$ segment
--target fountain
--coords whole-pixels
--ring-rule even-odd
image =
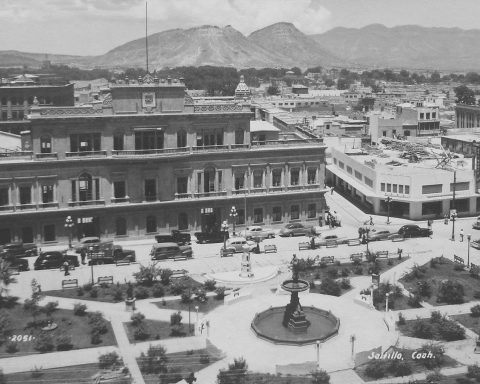
[[[252,329],[259,337],[271,342],[278,344],[300,345],[316,343],[318,341],[324,341],[338,334],[340,323],[339,319],[330,312],[314,307],[304,307],[300,304],[299,293],[309,289],[309,282],[298,278],[299,271],[297,258],[295,254],[291,262],[292,270],[292,278],[287,280],[282,283],[282,288],[291,293],[290,302],[284,307],[272,307],[267,310],[257,314],[251,324]]]

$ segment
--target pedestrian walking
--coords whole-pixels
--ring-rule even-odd
[[[81,261],[82,265],[85,265],[86,254],[86,250],[82,250],[81,253]]]
[[[311,249],[315,249],[315,238],[313,235],[311,238]]]
[[[373,219],[372,216],[370,216],[369,221],[369,225],[374,225]]]
[[[363,230],[363,228],[361,227],[358,228],[359,239],[362,238]]]
[[[398,248],[397,252],[398,254],[398,259],[401,260],[403,249]]]
[[[69,264],[67,260],[65,260],[63,264],[64,270],[65,271],[64,276],[66,276],[70,275],[69,270]]]
[[[464,238],[464,234],[463,227],[460,231],[460,241],[463,242]]]

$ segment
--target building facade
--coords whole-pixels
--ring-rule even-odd
[[[480,106],[476,105],[457,104],[455,108],[456,120],[456,128],[471,128],[480,127]]]
[[[203,100],[197,103],[186,94],[184,83],[170,79],[162,81],[147,76],[141,83],[111,85],[111,95],[100,104],[80,107],[51,107],[33,106],[29,117],[30,130],[22,135],[25,150],[0,159],[0,200],[0,243],[18,240],[26,242],[48,243],[66,240],[68,236],[64,223],[69,214],[74,220],[74,237],[97,236],[104,238],[130,237],[135,238],[150,236],[163,230],[218,231],[224,219],[233,224],[229,213],[233,205],[237,211],[236,223],[240,226],[247,224],[274,225],[293,221],[316,222],[324,209],[324,143],[318,139],[279,140],[252,146],[250,142],[250,105],[236,101]]]

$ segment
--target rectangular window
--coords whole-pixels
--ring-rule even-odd
[[[70,134],[70,152],[87,152],[100,151],[101,133],[91,133],[89,134]]]
[[[347,165],[347,169],[346,167],[348,173],[351,174],[353,173],[352,167],[351,167]]]
[[[457,182],[459,183],[455,183],[455,189],[456,191],[460,191],[469,190],[469,182]],[[450,191],[453,192],[454,187],[454,183],[450,183]]]
[[[32,203],[31,194],[31,186],[23,186],[19,188],[19,190],[20,204],[23,205],[31,204]]]
[[[145,200],[148,201],[154,201],[157,199],[156,192],[156,180],[154,179],[146,179],[145,182]]]
[[[307,218],[315,218],[316,216],[316,204],[312,203],[314,204],[308,204],[307,211]]]
[[[235,144],[239,145],[244,143],[244,130],[242,129],[237,129],[235,132]]]
[[[235,190],[239,190],[244,189],[245,174],[243,172],[241,173],[236,173],[235,176]]]
[[[430,215],[434,214],[436,215],[441,213],[442,211],[442,203],[443,202],[440,201],[436,202],[430,202],[422,203],[422,215]]]
[[[76,184],[76,182],[77,181],[73,180],[71,182],[72,194],[71,192],[72,199],[70,200],[74,201],[77,201]]]
[[[317,172],[316,168],[308,168],[307,171],[307,183],[310,184],[317,184]]]
[[[237,220],[238,224],[245,224],[245,210],[243,209],[237,209],[237,215],[238,213]]]
[[[180,194],[187,194],[188,192],[188,177],[177,177],[177,193]]]
[[[263,171],[259,170],[255,170],[254,173],[254,181],[253,179],[254,184],[254,188],[259,188],[263,187]]]
[[[254,208],[254,223],[262,223],[263,221],[263,208]]]
[[[42,203],[50,203],[54,201],[54,186],[52,185],[42,185],[41,189],[42,197]]]
[[[281,180],[282,170],[280,169],[273,169],[272,174],[272,186],[277,187],[281,186]]]
[[[387,184],[387,192],[391,192],[391,184]]]
[[[404,186],[402,185],[397,186],[399,187],[399,193],[402,194],[403,194]]]
[[[381,191],[384,192],[385,192],[385,183],[381,183]]]
[[[407,194],[407,196],[410,192],[410,188],[407,184],[405,187],[405,194]]]
[[[432,119],[436,119],[436,112],[432,112]]]
[[[344,163],[341,161],[339,161],[339,167],[342,169],[344,169]]]
[[[420,113],[420,119],[424,119],[424,113]]]
[[[393,184],[393,193],[397,193],[397,184]]]
[[[430,118],[430,113],[426,113],[426,119],[429,120]]]
[[[118,134],[113,136],[113,150],[124,150],[124,138],[123,134]]]
[[[362,180],[362,174],[359,172],[355,170],[355,176],[358,180]]]
[[[333,158],[333,163],[336,164],[337,164],[337,159],[335,158]]]
[[[47,224],[49,225],[44,225],[43,229],[44,231],[43,235],[43,239],[45,242],[54,241],[56,240],[55,227],[55,225],[53,224]]]
[[[0,206],[8,206],[9,204],[9,191],[8,187],[3,187],[1,188],[0,189]]]
[[[217,181],[218,191],[222,191],[224,190],[223,181],[223,171],[219,170],[221,171],[217,171]]]
[[[278,206],[277,207],[273,207],[272,214],[272,221],[275,222],[281,222],[282,220],[282,208]],[[479,206],[480,208],[480,205]]]
[[[299,213],[300,212],[299,205],[292,205],[291,208],[290,216],[291,220],[298,220],[300,216]]]
[[[299,176],[300,170],[297,168],[293,168],[295,169],[291,169],[290,174],[291,176],[290,185],[294,186],[299,185]]]
[[[422,188],[422,194],[428,194],[437,193],[441,193],[442,191],[442,184],[436,184],[434,185],[423,185]]]
[[[373,186],[373,181],[369,178],[365,176],[364,179],[366,185],[372,188]]]
[[[125,198],[126,196],[126,185],[125,181],[114,181],[113,185],[114,187],[114,198]]]
[[[164,147],[164,132],[161,130],[146,130],[148,131],[135,132],[135,149],[138,150],[161,149]]]
[[[387,131],[382,131],[382,134],[385,138],[387,135]]]

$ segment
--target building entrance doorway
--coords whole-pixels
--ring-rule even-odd
[[[221,231],[221,217],[219,208],[201,208],[201,232],[217,232]]]
[[[34,239],[32,227],[26,227],[22,228],[22,242],[25,243],[33,243],[34,241]]]
[[[79,217],[76,221],[77,235],[78,239],[85,237],[90,237],[94,236],[99,237],[100,233],[99,217]]]

